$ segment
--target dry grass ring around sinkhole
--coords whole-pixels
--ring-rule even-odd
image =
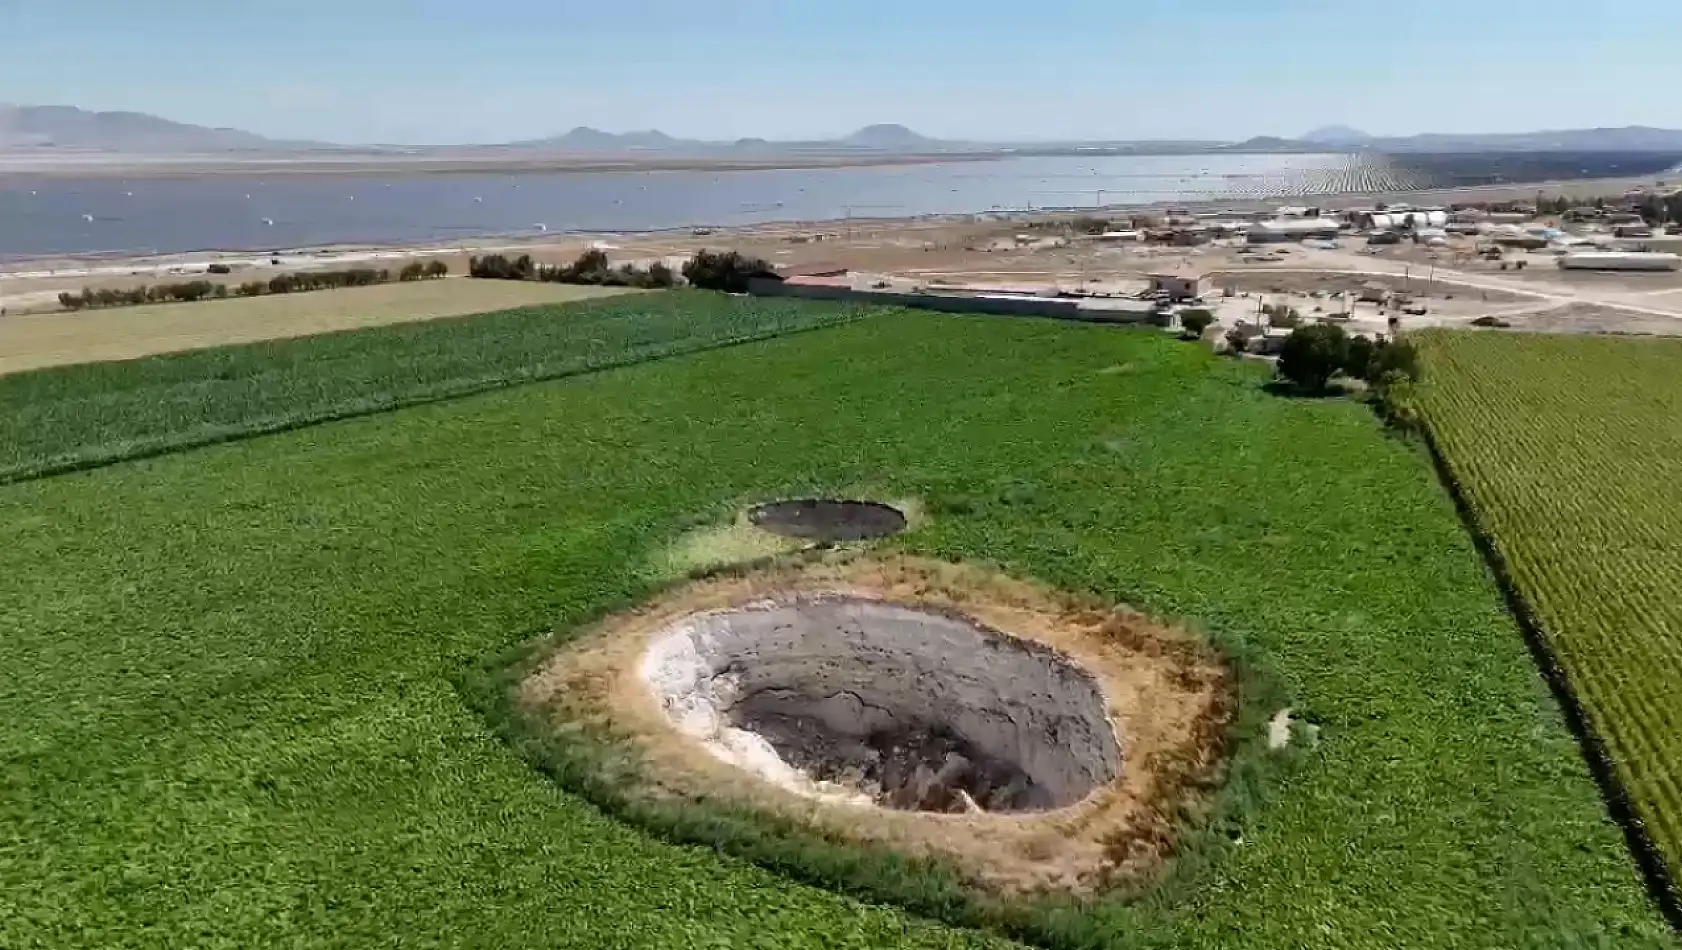
[[[638,786],[623,791],[656,799],[698,799],[752,807],[791,819],[819,834],[945,860],[975,883],[994,891],[1090,890],[1147,876],[1172,852],[1174,828],[1204,805],[1220,775],[1228,722],[1235,711],[1229,670],[1198,637],[1134,614],[974,568],[907,557],[875,558],[860,556],[799,560],[750,574],[709,579],[679,587],[636,610],[610,618],[541,660],[519,689],[522,707],[535,721],[598,726],[633,745],[642,766]],[[1005,639],[982,649],[1000,655],[1055,657],[1081,672],[1074,680],[1048,665],[1038,693],[1088,680],[1102,709],[1090,716],[1077,699],[1058,722],[1084,732],[1100,759],[1104,745],[1086,725],[1101,716],[1104,733],[1119,741],[1119,763],[1090,762],[1083,770],[1072,759],[1037,759],[1033,748],[1013,758],[1032,779],[1053,779],[1029,790],[1012,785],[1012,774],[982,787],[984,796],[1007,786],[1021,797],[1003,794],[991,803],[1003,810],[922,811],[878,806],[857,790],[811,780],[810,774],[780,777],[743,760],[729,745],[701,738],[648,675],[651,648],[683,641],[673,633],[748,611],[766,617],[815,604],[856,617],[859,606],[938,617]],[[713,657],[755,697],[800,681],[785,669],[754,685],[751,655]],[[830,698],[795,690],[792,703],[765,705],[727,723],[769,732],[765,724]],[[963,721],[970,738],[997,752],[1048,720],[1035,720],[999,742]],[[745,627],[726,655],[789,625],[775,622]],[[1001,683],[996,696],[970,699],[1014,715],[1023,709]],[[946,673],[955,680],[986,687],[985,665]],[[831,674],[844,676],[853,654],[820,657]],[[940,670],[941,655],[916,658],[924,672]],[[788,736],[770,735],[770,745],[786,753]],[[690,643],[719,642],[717,626]],[[937,809],[953,805],[951,796],[933,802]],[[725,724],[723,716],[700,731]]]

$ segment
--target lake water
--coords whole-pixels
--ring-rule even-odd
[[[636,232],[704,226],[725,227],[780,221],[914,216],[1179,202],[1381,190],[1393,187],[1384,168],[1349,155],[1049,156],[1045,157],[898,166],[796,170],[573,173],[460,173],[395,176],[303,174],[265,178],[218,175],[195,179],[0,179],[0,259],[97,254],[159,254],[214,250],[261,250],[343,244],[400,244],[460,241],[484,236],[571,232]]]

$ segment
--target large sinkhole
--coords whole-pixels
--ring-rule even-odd
[[[761,504],[749,510],[748,519],[753,524],[778,536],[829,543],[860,541],[889,536],[907,528],[907,519],[899,509],[878,502],[828,499],[796,499]]]
[[[896,809],[945,812],[1028,812],[1069,806],[1117,776],[1122,752],[1095,677],[1049,647],[1007,635],[965,618],[852,597],[807,595],[686,617],[656,635],[642,661],[641,674],[677,728],[718,757],[796,792],[844,797]]]

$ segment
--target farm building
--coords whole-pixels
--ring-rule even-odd
[[[1389,299],[1391,292],[1387,285],[1374,281],[1363,284],[1357,296],[1357,301],[1365,303],[1375,303],[1382,304]]]
[[[1250,243],[1274,243],[1298,241],[1309,238],[1334,239],[1342,233],[1339,223],[1334,219],[1328,218],[1310,217],[1306,218],[1276,219],[1257,222],[1248,232],[1247,238]]]
[[[1385,230],[1411,227],[1418,228],[1442,228],[1448,223],[1448,212],[1439,210],[1421,210],[1419,211],[1383,212],[1365,215],[1356,223],[1361,227],[1380,230]]]
[[[1570,253],[1559,258],[1558,265],[1561,269],[1582,270],[1633,271],[1675,271],[1682,267],[1682,256],[1664,253],[1602,251]]]
[[[1200,297],[1204,276],[1201,272],[1189,269],[1175,269],[1177,270],[1159,272],[1148,275],[1150,284],[1148,293],[1152,295],[1165,294],[1170,300],[1176,302]]]

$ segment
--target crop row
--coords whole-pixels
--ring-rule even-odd
[[[1481,334],[1429,334],[1423,338],[1428,368],[1424,411],[1434,439],[1473,510],[1480,530],[1491,539],[1604,747],[1646,833],[1674,876],[1682,867],[1682,603],[1676,595],[1682,576],[1682,384],[1674,370],[1682,351],[1677,342]]]
[[[680,291],[514,309],[485,315],[388,326],[257,344],[163,355],[127,363],[85,364],[0,376],[0,483],[377,411],[846,322],[869,309],[818,302],[737,298],[702,292]]]

